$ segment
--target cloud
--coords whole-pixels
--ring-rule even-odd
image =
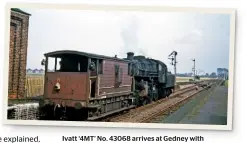
[[[28,47],[28,55],[27,68],[40,68],[40,61],[43,57],[43,53],[49,52],[55,50],[65,49],[76,50],[103,55],[112,56],[116,54],[120,58],[126,57],[126,53],[132,51],[137,55],[141,55],[160,60],[166,63],[169,68],[173,69],[167,57],[173,50],[178,51],[178,61],[177,72],[191,72],[192,62],[187,58],[196,58],[197,62],[196,66],[206,72],[212,72],[218,67],[228,67],[229,43],[229,31],[230,21],[229,15],[222,15],[217,21],[218,14],[205,14],[164,12],[116,12],[84,11],[73,11],[57,12],[57,10],[25,10],[33,15],[30,19]],[[196,20],[194,15],[197,15]],[[219,56],[224,57],[219,59]]]
[[[202,31],[198,29],[195,29],[193,30],[189,33],[186,35],[179,38],[175,40],[175,44],[200,44],[203,40],[203,36]]]

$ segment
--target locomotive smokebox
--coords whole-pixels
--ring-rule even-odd
[[[132,52],[128,52],[127,55],[127,59],[129,60],[133,60],[134,56],[134,53]]]

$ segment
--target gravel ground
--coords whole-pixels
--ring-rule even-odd
[[[127,113],[120,116],[115,117],[110,119],[111,122],[130,122],[135,123],[133,122],[138,122],[138,123],[142,121],[145,117],[150,116],[155,112],[162,110],[170,106],[182,98],[184,98],[193,93],[197,92],[194,87],[192,87],[193,89],[190,88],[190,91],[187,91],[186,93],[179,95],[172,95],[168,98],[159,100],[160,101],[154,102],[145,106],[140,107],[132,110]],[[182,92],[183,93],[182,91],[178,92],[178,93]]]
[[[184,105],[178,110],[174,112],[170,115],[168,117],[164,117],[161,121],[158,122],[163,123],[170,123],[191,124],[205,124],[222,125],[226,125],[227,123],[227,87],[225,86],[216,86],[213,90],[209,90],[205,91],[202,92],[190,101]]]

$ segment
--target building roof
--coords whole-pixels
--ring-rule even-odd
[[[17,12],[27,15],[31,16],[32,15],[18,8],[11,8],[11,10]]]
[[[101,59],[109,59],[121,61],[129,62],[128,60],[120,59],[121,58],[112,57],[101,55],[94,54],[90,53],[83,52],[70,50],[59,50],[61,51],[56,51],[44,54],[45,56],[52,57],[57,57],[65,55],[77,55],[84,56],[92,58]]]

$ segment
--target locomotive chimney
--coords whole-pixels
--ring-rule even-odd
[[[132,60],[134,56],[134,53],[132,52],[128,52],[127,54],[127,58],[128,60]]]

